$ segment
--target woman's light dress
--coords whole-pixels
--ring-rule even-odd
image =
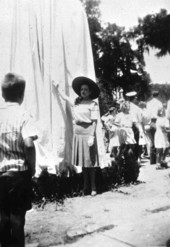
[[[97,121],[99,112],[98,105],[95,101],[91,100],[89,100],[85,102],[81,102],[73,107],[74,125],[74,134],[73,138],[72,155],[72,163],[74,166],[87,167],[92,167],[97,166],[99,165],[98,158],[97,144],[96,139],[96,135],[94,132],[93,128],[94,128],[92,123],[94,119],[95,120]],[[88,141],[90,136],[91,136],[94,135],[94,144],[90,147],[89,148]]]
[[[154,142],[155,140],[155,147],[158,148],[162,148],[164,149],[168,147],[169,145],[168,138],[167,134],[165,130],[166,127],[169,127],[169,122],[167,118],[165,117],[157,117],[156,126],[156,130],[155,137]]]
[[[115,120],[115,124],[119,125],[120,126],[119,129],[119,139],[120,145],[123,144],[135,144],[136,142],[134,137],[134,133],[132,129],[133,124],[133,120],[131,114],[126,114],[122,112],[120,112],[117,116]]]

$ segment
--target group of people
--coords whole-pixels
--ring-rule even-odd
[[[144,155],[150,158],[150,164],[157,164],[163,167],[167,167],[166,157],[168,153],[169,147],[170,115],[170,102],[164,104],[158,99],[159,93],[158,91],[152,91],[152,99],[147,102],[142,101],[138,101],[137,97],[137,93],[134,91],[126,93],[125,98],[120,99],[110,108],[108,113],[102,116],[102,120],[104,128],[104,134],[106,149],[107,152],[110,152],[110,155],[114,161],[118,156],[122,145],[132,145],[132,149],[136,158],[139,162]]]
[[[1,247],[25,247],[24,233],[25,217],[26,211],[31,208],[31,182],[35,172],[36,154],[34,142],[38,137],[31,116],[22,109],[21,105],[23,101],[26,82],[24,78],[13,73],[8,73],[3,79],[1,87],[4,104],[0,106],[0,206],[0,243]],[[151,158],[151,163],[156,163],[164,164],[169,144],[168,135],[170,114],[170,110],[166,110],[162,103],[157,98],[159,92],[153,92],[153,99],[147,103],[143,102],[137,102],[136,96],[136,92],[129,92],[110,109],[109,113],[102,117],[106,132],[109,133],[109,151],[113,159],[119,156],[121,147],[129,144],[137,160],[140,159],[144,147],[147,147],[147,153]],[[96,169],[99,165],[98,151],[96,137],[96,131],[97,121],[99,117],[99,108],[97,100],[100,91],[96,83],[92,80],[86,77],[81,76],[75,78],[72,83],[72,88],[78,96],[75,100],[61,92],[58,83],[52,82],[56,87],[56,91],[61,98],[71,105],[74,119],[73,125],[74,129],[73,135],[72,156],[72,165],[83,173],[83,177],[84,181],[83,190],[84,195],[90,194],[94,197],[97,193],[96,186]],[[157,160],[153,160],[155,156]]]

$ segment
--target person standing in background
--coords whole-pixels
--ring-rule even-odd
[[[167,118],[169,123],[169,128],[170,126],[170,100],[168,100],[166,104],[165,110],[166,118]],[[169,143],[170,145],[170,134],[169,130],[167,134]],[[167,154],[169,152],[168,150]]]
[[[142,121],[143,135],[144,133],[143,139],[143,143],[140,144],[144,146],[142,148],[143,153],[142,151],[142,157],[147,157],[145,156],[150,157],[150,138],[149,140],[148,135],[147,133],[149,128],[150,130],[150,121],[148,117],[147,110],[146,106],[147,106],[146,102],[142,101],[140,101],[138,105],[140,108],[142,112]]]
[[[130,105],[128,101],[127,101],[123,103],[120,110],[122,110],[116,115],[114,123],[118,128],[119,146],[124,145],[132,145],[133,147],[133,152],[134,150],[134,146],[136,143],[134,133],[132,127],[133,129],[133,125],[136,120],[134,118],[133,120],[133,115],[130,114]]]
[[[102,123],[103,121],[104,136],[104,140],[106,152],[107,153],[111,152],[110,151],[110,141],[111,137],[110,132],[110,127],[109,129],[110,123],[113,119],[114,121],[114,119],[116,112],[116,107],[110,107],[108,112],[101,117]]]
[[[150,120],[150,128],[148,132],[148,135],[150,139],[150,145],[151,143],[150,150],[150,164],[155,164],[156,162],[156,150],[154,141],[155,137],[156,128],[156,124],[158,113],[159,110],[163,108],[163,105],[161,101],[159,99],[158,101],[159,92],[157,91],[153,91],[152,94],[152,98],[151,100],[147,102],[147,107],[148,117]]]
[[[104,114],[101,118],[101,119],[103,126],[103,136],[105,147],[106,154],[107,153],[109,153],[109,147],[110,139],[109,130],[107,126],[107,124],[113,117],[112,112],[114,111],[114,107],[110,107],[108,112]]]
[[[136,105],[137,97],[136,98],[137,93],[134,91],[126,93],[127,100],[129,101],[129,103],[130,107],[129,112],[133,119],[133,128],[135,140],[136,141],[135,150],[136,159],[139,161],[140,161],[140,157],[141,153],[139,145],[143,139],[144,133],[143,135],[142,120],[142,112],[140,108]]]
[[[116,106],[111,108],[112,110],[112,117],[109,118],[111,119],[107,119],[109,120],[105,123],[106,125],[107,130],[108,128],[109,134],[109,149],[111,160],[115,162],[116,156],[117,158],[118,151],[119,145],[120,147],[119,141],[118,128],[119,130],[118,126],[115,125],[115,120],[118,113],[119,107],[119,106],[117,103]]]
[[[91,193],[92,196],[95,196],[97,192],[96,187],[96,180],[95,182],[96,174],[96,169],[99,165],[97,144],[96,137],[96,128],[99,111],[99,108],[97,103],[94,99],[98,98],[100,91],[96,83],[90,79],[86,77],[81,76],[75,78],[72,83],[72,87],[75,92],[78,96],[74,102],[71,98],[59,91],[59,85],[54,82],[52,83],[56,86],[58,94],[60,95],[62,99],[68,102],[73,109],[74,125],[73,143],[72,150],[72,164],[76,167],[80,167],[83,173],[84,183],[83,189],[84,195]]]
[[[168,128],[169,130],[169,122],[167,118],[166,119],[165,110],[163,107],[162,109],[158,110],[158,114],[156,124],[156,130],[154,139],[155,143],[156,153],[156,162],[157,164],[163,166],[161,167],[166,167],[167,165],[166,161],[165,160],[167,153],[169,145],[167,131]]]

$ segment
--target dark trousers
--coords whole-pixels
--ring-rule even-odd
[[[134,154],[137,161],[139,157],[140,159],[140,153],[139,138],[139,130],[138,129],[134,124],[132,128],[133,129],[135,141],[136,141],[136,145],[135,143],[133,148],[134,150]]]
[[[8,172],[6,173],[1,173],[0,176],[0,247],[24,247],[25,245],[24,227],[25,223],[25,215],[27,210],[31,208],[31,180],[29,172]]]
[[[156,150],[154,142],[154,140],[156,129],[154,126],[151,126],[150,129],[149,134],[150,132],[150,140],[151,144],[150,149],[150,164],[155,164],[156,162]]]
[[[7,212],[6,211],[1,209],[0,212],[0,239],[1,247],[24,247],[25,245],[24,227],[25,223],[25,215],[26,211],[24,210],[22,210],[16,214],[15,213]]]
[[[83,188],[84,194],[92,193],[90,192],[92,191],[96,191],[96,168],[92,167],[88,168],[83,168],[83,174],[84,184]]]

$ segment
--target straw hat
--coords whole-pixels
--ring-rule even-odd
[[[72,85],[72,87],[76,94],[78,94],[80,97],[80,92],[82,84],[83,85],[88,85],[91,92],[90,98],[93,99],[99,98],[98,97],[100,93],[100,90],[96,83],[92,80],[86,77],[80,76],[81,77],[77,77],[73,80]]]

